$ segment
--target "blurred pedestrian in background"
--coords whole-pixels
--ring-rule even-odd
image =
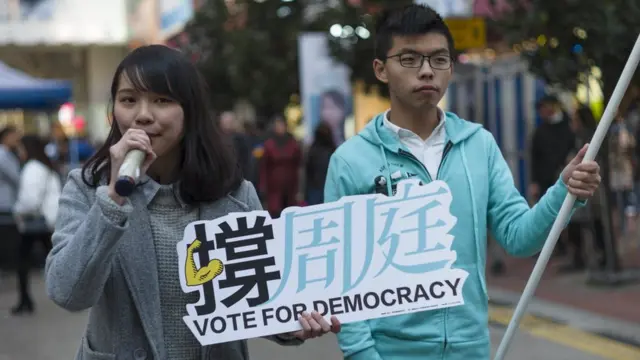
[[[54,229],[58,211],[58,203],[62,187],[59,175],[55,166],[50,158],[46,155],[45,150],[46,143],[36,135],[29,135],[22,138],[22,143],[24,147],[26,156],[26,162],[20,174],[20,182],[17,200],[13,210],[21,237],[19,246],[17,275],[19,287],[19,302],[12,310],[12,314],[30,313],[34,311],[34,304],[29,289],[29,271],[31,267],[31,259],[33,247],[36,243],[42,244],[47,254],[51,249],[51,235]]]
[[[275,116],[272,126],[272,132],[264,144],[264,151],[261,160],[260,181],[261,193],[266,202],[266,206],[271,216],[275,218],[280,216],[281,211],[287,207],[298,204],[302,200],[299,195],[299,171],[302,159],[302,152],[297,140],[287,131],[287,124],[285,120],[282,116]]]
[[[306,157],[305,172],[306,201],[307,205],[316,205],[324,202],[324,189],[325,181],[329,165],[330,157],[336,149],[336,145],[334,139],[331,126],[325,123],[320,123],[316,129],[313,142],[309,149]]]

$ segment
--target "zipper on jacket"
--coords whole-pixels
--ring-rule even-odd
[[[445,308],[443,312],[443,322],[444,338],[443,345],[442,360],[446,360],[447,358],[448,337],[447,330],[447,308]]]
[[[425,165],[411,153],[403,149],[399,149],[398,153],[418,163],[424,169],[427,176],[430,182],[433,181],[429,172]],[[443,312],[443,318],[444,337],[442,358],[445,359],[448,342],[447,326],[446,325],[448,310],[446,307]],[[447,155],[450,151],[453,146],[453,144],[450,140],[445,146],[440,164],[439,164],[436,176],[436,180],[439,178],[440,171],[446,159]]]
[[[429,182],[433,181],[429,172],[425,165],[411,153],[403,149],[399,149],[399,154],[409,158],[420,165],[422,167],[426,174],[428,178]]]
[[[440,171],[445,161],[447,155],[451,149],[453,145],[453,144],[450,140],[445,146],[440,164],[439,165],[436,176],[436,180],[440,179],[439,178]]]
[[[444,333],[445,339],[444,337],[443,356],[443,360],[446,356],[446,353],[448,344],[447,323],[448,312],[449,308],[444,308]],[[450,140],[445,146],[442,157],[441,161],[438,168],[437,173],[436,179],[440,179],[439,178],[440,171],[446,159],[447,155],[451,149],[453,144]]]
[[[427,175],[430,182],[434,180],[431,175],[425,165],[411,153],[403,149],[399,149],[399,154],[409,158],[421,165]],[[441,168],[445,161],[447,155],[450,151],[453,146],[453,144],[450,140],[445,146],[442,157],[436,175],[436,180],[438,180]]]

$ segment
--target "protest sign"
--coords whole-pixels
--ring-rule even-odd
[[[301,330],[298,319],[302,312],[318,311],[327,318],[334,314],[344,323],[463,305],[462,288],[469,273],[452,267],[457,255],[452,249],[453,237],[449,233],[458,220],[450,213],[452,194],[446,182],[436,181],[423,186],[415,179],[398,183],[396,194],[390,197],[378,194],[345,197],[336,202],[306,207],[287,208],[278,219],[271,219],[266,211],[235,213],[214,220],[192,223],[186,227],[183,240],[177,246],[180,263],[180,279],[184,293],[199,292],[200,300],[194,304],[186,304],[185,322],[202,345],[206,345]]]

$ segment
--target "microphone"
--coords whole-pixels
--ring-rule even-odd
[[[137,180],[140,176],[140,169],[146,157],[146,153],[140,150],[134,149],[127,153],[119,170],[118,174],[118,178],[115,184],[115,190],[118,195],[123,197],[127,197],[132,193],[135,188]]]

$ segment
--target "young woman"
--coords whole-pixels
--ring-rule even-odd
[[[17,306],[11,310],[14,315],[33,312],[34,306],[29,290],[28,280],[32,250],[35,243],[41,243],[48,253],[51,249],[51,234],[54,228],[61,188],[60,178],[52,161],[45,153],[45,142],[37,136],[29,135],[22,138],[22,144],[27,160],[21,172],[17,200],[13,210],[21,237],[18,257],[19,261],[17,270],[19,289],[19,301]]]
[[[137,48],[123,60],[116,70],[111,87],[113,121],[110,133],[105,143],[80,171],[72,171],[61,196],[59,214],[53,239],[53,248],[47,260],[46,277],[48,295],[59,305],[68,310],[77,311],[91,308],[88,326],[76,359],[248,360],[247,344],[242,340],[202,348],[182,320],[187,304],[197,302],[197,293],[184,294],[178,278],[179,268],[176,243],[182,239],[184,227],[192,221],[213,219],[230,213],[260,209],[260,203],[252,185],[242,179],[232,149],[226,142],[210,110],[206,86],[195,67],[177,51],[158,45]],[[127,199],[116,194],[114,183],[125,155],[132,149],[143,150],[147,155],[141,169],[142,176],[134,192]],[[300,320],[303,331],[268,338],[282,344],[298,344],[304,339],[339,330],[340,323],[334,318],[330,325],[318,314],[306,315]]]

